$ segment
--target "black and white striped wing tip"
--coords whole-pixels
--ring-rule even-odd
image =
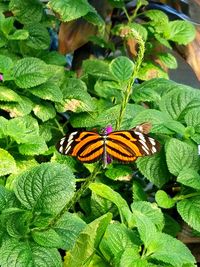
[[[70,155],[75,145],[74,142],[75,144],[75,138],[78,132],[76,131],[77,132],[73,132],[68,135],[65,136],[57,143],[56,148],[57,149],[59,153],[66,155]]]

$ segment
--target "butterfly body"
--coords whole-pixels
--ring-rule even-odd
[[[146,134],[147,130],[142,125],[146,126],[146,123],[138,126],[131,130],[116,131],[109,133],[99,133],[91,131],[76,131],[69,134],[62,138],[58,144],[57,149],[61,154],[74,156],[82,162],[86,163],[90,163],[95,162],[102,159],[105,167],[108,157],[124,163],[128,163],[134,161],[139,157],[147,155],[151,155],[157,152],[160,146],[158,142],[154,139],[150,137]]]

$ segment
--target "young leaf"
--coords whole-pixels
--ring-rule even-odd
[[[48,65],[46,65],[46,63],[41,60],[37,58],[36,58],[27,57],[22,59],[17,62],[13,69],[14,80],[15,80],[16,85],[22,88],[29,88],[45,83],[48,79],[47,70],[48,72]]]
[[[196,30],[195,32],[195,27],[189,21],[185,21],[177,20],[178,21],[173,21],[169,22],[169,27],[170,27],[168,39],[178,43],[179,44],[185,45],[191,42],[195,38]]]
[[[110,213],[108,213],[104,215],[95,220],[86,226],[79,236],[74,246],[71,251],[68,251],[65,257],[64,263],[64,267],[73,267],[82,266],[84,262],[88,264],[91,260],[93,256],[95,251],[99,246],[99,245],[109,223],[110,223],[112,216]]]
[[[8,36],[8,39],[11,40],[26,40],[29,36],[29,32],[27,30],[23,30],[23,29],[21,30],[16,30],[13,34]]]
[[[69,21],[77,19],[84,16],[89,12],[92,12],[93,10],[92,6],[90,6],[87,0],[50,0],[48,4],[48,7],[52,9],[53,9],[53,11],[59,14],[63,22],[64,21]]]
[[[199,160],[197,152],[195,148],[184,142],[174,138],[173,138],[167,143],[166,144],[166,159],[169,170],[172,174],[178,176],[181,171],[184,168],[193,168],[194,170],[198,170],[199,168]]]
[[[42,247],[32,242],[26,241],[28,240],[23,241],[17,240],[19,239],[10,238],[5,241],[4,241],[2,246],[0,249],[0,265],[6,267],[10,267],[14,265],[25,266],[40,266],[47,267],[52,266],[61,267],[62,265],[61,257],[59,253],[56,249]]]
[[[113,76],[116,80],[116,81],[120,82],[124,82],[129,80],[133,72],[134,68],[134,63],[126,57],[122,56],[120,56],[113,60],[112,61],[110,65],[110,70]]]
[[[200,231],[200,215],[197,211],[199,210],[200,206],[200,197],[198,196],[194,197],[193,197],[186,199],[184,199],[178,202],[177,205],[177,210],[185,222],[188,224],[193,228],[198,231]]]
[[[15,171],[16,169],[16,164],[14,159],[10,153],[9,153],[5,150],[0,148],[0,163],[1,161],[0,168],[0,176],[6,175]]]
[[[132,211],[134,212],[135,210],[140,212],[149,218],[156,226],[159,231],[161,231],[164,226],[164,219],[163,215],[161,211],[155,203],[151,203],[144,201],[143,201],[132,202],[131,207]]]
[[[18,176],[17,179],[15,189],[15,194],[22,204],[24,206],[29,209],[46,213],[58,213],[71,198],[73,196],[75,188],[75,178],[70,169],[65,166],[61,164],[55,163],[44,163],[40,165],[35,167],[34,167]]]
[[[183,168],[183,170],[181,170],[177,178],[177,181],[186,186],[192,187],[193,188],[197,190],[200,190],[200,176],[197,171],[191,168]]]
[[[123,266],[130,267],[150,267],[150,266],[146,259],[142,259],[139,254],[139,250],[138,252],[135,248],[126,248],[123,253],[121,257],[119,267],[125,267]]]
[[[23,24],[29,23],[31,21],[32,23],[37,22],[38,22],[41,20],[43,13],[43,9],[42,4],[40,1],[36,0],[11,0],[9,3],[9,9],[19,21]]]
[[[147,249],[147,255],[151,255],[150,256],[151,259],[155,259],[171,265],[175,267],[183,266],[188,264],[188,266],[195,266],[195,259],[188,248],[180,241],[166,234],[157,232],[156,235],[152,239],[150,244],[148,248]]]
[[[137,159],[136,163],[138,168],[142,174],[146,177],[153,183],[158,187],[161,187],[169,180],[170,176],[167,167],[165,158],[164,153],[160,152],[161,153],[158,153],[149,157],[142,157]]]
[[[155,198],[156,201],[160,207],[167,209],[171,208],[175,205],[176,201],[169,197],[166,192],[162,190],[158,190],[156,193]]]

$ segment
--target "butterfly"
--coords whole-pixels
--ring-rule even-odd
[[[92,131],[75,131],[68,134],[61,139],[58,143],[56,147],[59,153],[76,157],[80,161],[84,163],[92,163],[102,159],[105,167],[106,167],[109,158],[116,160],[123,163],[128,163],[133,162],[139,157],[152,155],[160,150],[160,145],[158,141],[151,137],[147,135],[151,128],[151,123],[143,123],[130,130],[113,131],[109,133],[103,132],[104,133],[99,133]]]

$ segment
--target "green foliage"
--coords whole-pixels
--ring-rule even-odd
[[[158,10],[144,11],[145,20],[140,24],[136,23],[139,7],[149,4],[144,0],[137,1],[136,9],[129,15],[124,0],[109,0],[111,5],[127,16],[121,24],[116,19],[115,27],[105,36],[103,30],[105,23],[89,1],[55,0],[46,1],[32,0],[10,0],[0,2],[0,174],[0,265],[4,267],[21,266],[81,266],[98,267],[114,266],[118,267],[195,266],[195,260],[190,251],[185,245],[176,239],[176,235],[181,229],[175,218],[167,214],[179,214],[184,221],[197,231],[200,231],[200,219],[197,212],[200,204],[200,169],[197,147],[200,141],[200,131],[199,106],[200,94],[198,90],[167,80],[166,68],[177,68],[177,62],[170,52],[172,42],[183,45],[193,40],[195,34],[194,27],[187,21],[170,21],[165,13]],[[143,122],[150,122],[152,126],[149,135],[161,143],[161,151],[151,156],[138,158],[136,162],[125,165],[113,161],[104,171],[99,164],[82,164],[74,158],[61,155],[55,150],[55,145],[62,136],[71,132],[73,128],[84,128],[100,132],[110,124],[114,129],[129,130]],[[84,20],[100,29],[98,36],[90,37],[91,41],[105,50],[105,58],[88,59],[83,62],[81,74],[77,76],[66,63],[66,57],[53,50],[53,36],[58,30],[60,21],[69,22],[78,19]],[[159,53],[155,52],[161,45],[168,48],[167,52]],[[65,258],[61,257],[60,250],[66,251]],[[146,82],[135,84],[137,78]],[[128,43],[133,42],[131,52]],[[152,60],[151,54],[155,55],[155,61]]]

